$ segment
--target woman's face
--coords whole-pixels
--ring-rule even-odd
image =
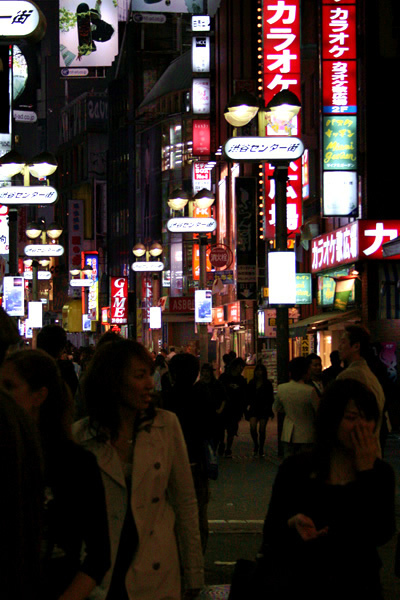
[[[352,437],[352,434],[355,428],[361,424],[368,427],[373,434],[376,424],[373,420],[369,421],[366,419],[364,414],[357,407],[354,400],[350,400],[347,405],[337,431],[337,440],[339,445],[347,449],[353,450],[354,448]]]
[[[31,414],[33,410],[34,402],[34,395],[28,383],[20,376],[18,371],[14,365],[7,360],[2,366],[0,370],[0,383],[3,387],[13,398],[17,405],[21,407]]]
[[[152,391],[154,387],[152,372],[149,365],[138,358],[132,358],[128,367],[125,372],[124,379],[121,390],[122,396],[122,405],[127,408],[137,411],[142,411],[147,409],[152,400]]]

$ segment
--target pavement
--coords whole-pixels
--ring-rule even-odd
[[[252,458],[252,443],[249,431],[249,424],[244,420],[240,423],[238,438],[235,439],[232,458],[221,457],[218,480],[211,482],[211,499],[208,512],[210,535],[205,560],[207,586],[199,598],[227,599],[229,592],[229,583],[236,558],[253,558],[259,546],[264,519],[271,495],[272,487],[281,459],[278,455],[277,433],[276,420],[269,421],[267,429],[266,454],[265,458]],[[387,544],[379,549],[383,565],[381,576],[385,600],[400,600],[400,579],[394,575],[394,559],[396,540],[396,534]],[[400,530],[400,433],[392,433],[387,440],[384,459],[392,465],[396,474],[396,519]]]

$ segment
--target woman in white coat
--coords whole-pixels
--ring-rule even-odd
[[[111,600],[181,600],[181,569],[185,580],[184,599],[194,598],[204,584],[203,562],[198,523],[196,498],[185,443],[179,423],[174,414],[152,406],[153,375],[154,364],[148,351],[140,344],[132,340],[120,340],[106,344],[97,350],[87,370],[83,384],[84,395],[89,416],[74,425],[75,439],[95,454],[102,474],[106,495],[111,547],[111,567],[100,586],[95,589],[89,598]]]

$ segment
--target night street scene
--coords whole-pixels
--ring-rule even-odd
[[[395,197],[397,164],[395,132],[389,112],[400,62],[399,32],[400,4],[389,0],[0,0],[0,444],[3,479],[0,507],[0,596],[2,600],[290,600],[301,596],[313,600],[397,600],[400,596],[400,214]]]

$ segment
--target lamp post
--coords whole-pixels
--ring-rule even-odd
[[[32,302],[39,302],[38,275],[39,265],[43,266],[47,266],[50,262],[46,255],[46,247],[49,246],[49,255],[50,253],[50,247],[54,245],[57,239],[61,236],[63,229],[55,223],[53,223],[47,228],[44,218],[39,222],[29,223],[25,232],[28,238],[33,241],[38,240],[45,248],[38,256],[40,256],[39,260],[34,256],[31,263],[32,269]],[[33,328],[32,348],[36,348],[36,329]],[[47,245],[47,237],[50,237],[51,243]]]
[[[162,245],[159,242],[155,241],[147,245],[146,245],[141,242],[136,243],[132,250],[134,256],[138,259],[145,257],[147,261],[140,262],[140,266],[134,262],[131,268],[137,272],[150,272],[152,275],[152,306],[157,308],[160,298],[160,286],[159,271],[164,267],[160,260],[154,262],[154,270],[152,267],[152,259],[156,259],[161,256],[163,249]],[[153,349],[159,349],[160,329],[152,329],[152,343]],[[135,269],[135,264],[139,266]]]
[[[13,149],[0,158],[0,178],[4,177],[9,178],[13,177],[19,174],[23,175],[23,184],[24,188],[31,188],[30,181],[30,175],[41,180],[48,186],[49,184],[47,177],[54,173],[58,166],[57,161],[53,155],[47,152],[43,152],[33,158],[30,162],[26,162],[20,154]],[[40,204],[40,200],[20,201],[2,199],[1,204],[13,204],[9,211],[9,274],[17,274],[18,246],[17,242],[18,222],[18,205],[28,204]],[[47,194],[48,198],[41,201],[46,204],[54,202],[57,197],[56,191],[51,188],[54,199],[49,200],[51,194]],[[11,191],[14,186],[7,186],[7,191]]]
[[[229,123],[236,125],[229,116],[233,111],[238,117],[237,126],[242,126],[246,124],[258,113],[259,136],[265,138],[266,125],[270,124],[273,128],[284,126],[286,134],[291,134],[291,121],[299,112],[301,105],[297,97],[287,89],[276,94],[264,110],[263,103],[250,94],[252,98],[248,100],[248,111],[237,102],[230,102],[231,108],[227,115],[226,110],[224,116]],[[275,251],[280,252],[287,252],[287,190],[288,170],[291,159],[287,156],[281,156],[277,160],[265,153],[265,158],[259,157],[258,160],[269,162],[274,168],[273,178],[275,183]],[[278,304],[276,308],[277,326],[277,376],[278,384],[286,382],[288,377],[289,345],[288,304]],[[259,108],[254,112],[257,102]],[[274,139],[279,142],[279,137]]]

